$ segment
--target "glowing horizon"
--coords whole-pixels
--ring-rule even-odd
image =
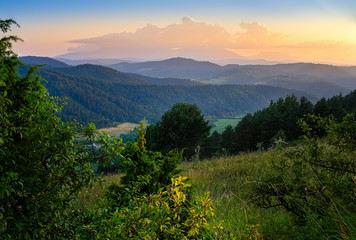
[[[124,3],[112,0],[106,0],[101,2],[80,0],[72,2],[66,0],[56,3],[39,0],[29,1],[4,2],[0,12],[1,19],[12,18],[22,26],[18,29],[14,28],[12,33],[24,39],[24,43],[15,43],[14,50],[21,56],[29,55],[54,57],[60,55],[75,59],[94,58],[123,58],[160,59],[179,56],[211,61],[243,57],[276,61],[298,61],[344,65],[356,65],[356,6],[356,2],[341,0],[337,2],[330,0],[302,0],[297,3],[287,3],[281,0],[256,0],[247,2],[227,0],[217,1],[183,1],[171,3],[161,0],[148,1],[139,0]]]

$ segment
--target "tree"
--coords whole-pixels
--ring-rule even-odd
[[[229,126],[226,126],[224,131],[222,132],[221,137],[221,148],[227,152],[228,154],[232,153],[235,139],[235,133],[233,128],[232,125],[227,125]]]
[[[200,157],[204,158],[218,156],[220,155],[221,143],[221,134],[220,134],[215,130],[206,140],[202,146],[201,149],[200,153]]]
[[[91,165],[89,160],[90,156],[85,149],[74,143],[78,129],[75,124],[63,122],[56,114],[61,110],[61,106],[57,99],[50,97],[46,89],[41,83],[42,79],[36,75],[37,67],[30,67],[26,76],[22,78],[17,75],[17,69],[21,63],[11,49],[12,42],[20,40],[15,36],[3,36],[0,41],[0,171],[1,175],[0,182],[0,235],[2,239],[41,239],[58,238],[60,225],[62,220],[61,216],[73,196],[92,179]],[[0,20],[0,27],[4,35],[8,32],[12,24],[17,25],[15,21],[11,20]]]
[[[195,149],[203,143],[209,135],[211,127],[208,120],[205,120],[204,116],[199,108],[196,104],[180,103],[176,103],[173,107],[162,115],[161,119],[157,124],[149,126],[147,130],[147,138],[148,146],[153,150],[165,152],[168,152],[174,149],[183,150],[184,148],[184,158],[191,158],[195,153]]]
[[[314,114],[318,116],[324,117],[328,116],[329,111],[329,107],[327,103],[327,101],[324,97],[318,101],[315,105],[313,111]]]

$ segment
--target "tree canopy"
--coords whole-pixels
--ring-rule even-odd
[[[195,153],[200,151],[200,146],[206,139],[209,135],[211,127],[208,120],[205,120],[204,116],[199,108],[196,104],[181,103],[177,103],[169,110],[162,115],[161,119],[157,124],[149,126],[147,129],[147,137],[148,145],[152,150],[156,150],[166,152],[173,150],[173,149],[184,150],[184,157],[191,158]]]

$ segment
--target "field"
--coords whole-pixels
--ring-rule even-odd
[[[98,129],[98,131],[102,131],[109,132],[111,136],[120,137],[121,134],[127,134],[135,130],[139,125],[139,124],[127,122],[119,124],[115,127],[105,128]]]
[[[281,206],[276,206],[272,208],[262,208],[255,205],[253,200],[258,196],[254,190],[254,186],[263,179],[264,175],[273,173],[275,169],[275,159],[282,159],[287,160],[287,154],[296,147],[291,147],[284,149],[272,149],[268,151],[259,151],[248,153],[242,153],[236,156],[225,156],[217,158],[201,160],[195,160],[191,162],[182,162],[178,168],[183,171],[181,174],[188,177],[190,184],[194,184],[195,194],[200,195],[208,191],[213,202],[214,216],[210,220],[212,226],[220,225],[227,234],[224,239],[254,239],[258,240],[267,239],[355,239],[354,214],[351,212],[340,218],[342,221],[338,225],[322,226],[318,219],[310,218],[308,225],[298,224],[295,217]],[[86,206],[90,209],[104,209],[107,202],[105,198],[105,193],[108,187],[112,183],[119,183],[122,174],[109,174],[107,173],[102,175],[101,181],[95,183],[92,188],[88,188],[83,190],[77,199],[73,200],[73,207],[79,209]],[[342,225],[348,226],[349,231],[343,231]],[[329,228],[333,228],[332,232],[323,232]],[[336,219],[339,215],[331,216]]]
[[[269,239],[273,234],[273,239],[288,239],[296,233],[291,230],[291,222],[290,215],[281,208],[271,209],[261,209],[252,204],[251,199],[251,185],[263,175],[267,168],[271,167],[271,159],[279,157],[281,153],[276,151],[271,151],[267,152],[257,152],[231,157],[224,157],[208,160],[188,162],[184,162],[178,167],[183,170],[182,175],[186,176],[190,179],[189,182],[195,186],[196,194],[200,195],[206,192],[210,192],[210,196],[214,202],[215,216],[212,220],[216,225],[220,223],[233,239],[249,239],[249,237],[255,237],[252,239]],[[86,205],[90,205],[93,210],[99,208],[106,202],[104,195],[107,188],[111,183],[118,183],[122,175],[110,174],[105,174],[99,183],[94,184],[93,188],[84,189],[73,205],[78,207]]]
[[[234,118],[229,118],[215,119],[211,120],[211,123],[213,123],[213,126],[211,130],[211,133],[215,131],[215,130],[219,133],[221,134],[225,129],[226,126],[231,125],[233,126],[231,127],[235,127],[238,123],[242,119],[244,115]]]

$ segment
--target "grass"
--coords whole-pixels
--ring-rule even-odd
[[[289,227],[291,222],[290,215],[282,209],[261,209],[251,203],[251,187],[263,174],[270,167],[273,158],[281,157],[281,152],[273,151],[266,152],[255,152],[232,157],[225,157],[214,159],[184,163],[179,167],[184,171],[183,174],[189,177],[192,184],[196,185],[197,195],[209,191],[214,202],[214,206],[216,213],[214,221],[218,223],[222,221],[227,231],[228,231],[239,239],[247,239],[253,232],[255,239],[262,239],[262,232],[266,240],[269,234],[273,234],[274,239],[290,239],[292,231]]]
[[[215,225],[222,223],[222,225],[227,232],[238,239],[266,239],[273,236],[273,239],[291,239],[293,232],[290,215],[282,209],[261,209],[254,205],[251,200],[251,187],[271,166],[272,159],[281,157],[284,152],[273,150],[266,152],[256,152],[229,157],[229,156],[200,161],[184,162],[178,167],[183,170],[182,175],[189,177],[191,184],[195,185],[196,190],[196,194],[201,195],[206,192],[210,192],[210,196],[213,200],[214,204],[215,214],[212,220]],[[113,183],[118,183],[122,175],[116,174],[105,174],[100,181],[94,183],[92,187],[84,189],[76,200],[73,201],[73,208],[79,208],[82,206],[90,206],[91,209],[98,209],[106,204],[106,200],[104,196],[106,189]]]
[[[210,132],[212,132],[216,131],[221,134],[225,129],[226,126],[231,125],[234,127],[240,122],[243,117],[244,116],[238,116],[240,117],[233,118],[229,118],[217,119],[211,120],[211,124],[212,122],[214,125]]]
[[[267,239],[273,235],[273,239],[290,239],[292,233],[290,216],[282,209],[261,209],[251,203],[251,187],[263,174],[271,165],[272,159],[281,157],[282,152],[273,150],[266,152],[255,152],[236,156],[215,158],[201,161],[184,162],[178,167],[183,170],[182,175],[189,177],[191,184],[195,185],[196,190],[196,194],[201,195],[206,192],[210,192],[210,196],[214,202],[215,216],[212,220],[214,225],[221,223],[225,230],[238,239],[263,239]],[[105,174],[98,179],[101,179],[90,187],[83,190],[80,194],[77,199],[73,200],[73,208],[80,208],[83,206],[90,206],[91,209],[98,209],[106,204],[106,200],[104,196],[107,188],[113,183],[119,183],[122,174]]]
[[[121,134],[127,134],[133,131],[138,127],[139,127],[139,124],[127,122],[119,124],[115,127],[105,128],[98,129],[99,132],[103,131],[108,132],[111,136],[120,137]]]
[[[98,181],[95,182],[92,186],[84,188],[80,193],[77,198],[73,199],[72,202],[72,208],[74,209],[78,209],[84,206],[90,206],[90,209],[95,209],[99,208],[103,206],[107,203],[107,201],[105,197],[105,194],[109,186],[114,183],[118,184],[120,181],[121,176],[122,178],[122,174],[111,174],[107,173],[100,176],[98,176]]]

